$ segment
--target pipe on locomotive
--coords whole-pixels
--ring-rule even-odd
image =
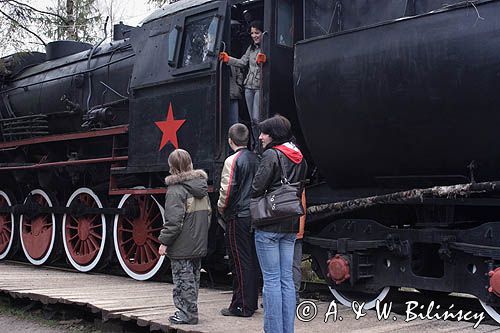
[[[90,68],[90,62],[94,53],[98,47],[102,44],[107,37],[108,36],[107,31],[107,24],[109,20],[109,16],[107,16],[104,26],[104,32],[105,34],[103,38],[97,43],[93,46],[89,55],[87,65],[87,70],[91,69]],[[90,102],[92,94],[92,76],[89,72],[89,92],[87,100],[87,114],[90,108]]]

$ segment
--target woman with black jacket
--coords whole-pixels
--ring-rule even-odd
[[[256,250],[263,276],[264,284],[263,292],[264,310],[264,332],[279,333],[283,332],[288,333],[293,332],[296,301],[292,270],[294,251],[294,244],[299,227],[299,216],[275,221],[271,224],[255,226],[255,240]],[[281,187],[282,171],[286,173],[285,177],[292,183],[300,182],[304,183],[307,171],[307,164],[299,149],[294,144],[290,121],[281,115],[275,115],[259,124],[260,134],[259,139],[264,150],[260,164],[252,184],[252,198],[262,197],[266,193]]]

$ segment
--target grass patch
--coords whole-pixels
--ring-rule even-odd
[[[42,327],[64,330],[73,333],[88,333],[101,332],[95,329],[94,324],[82,318],[79,318],[72,315],[62,318],[59,311],[47,311],[41,303],[37,302],[32,302],[27,300],[17,299],[11,299],[6,296],[0,296],[0,314],[6,316],[18,318],[19,320],[32,322]]]

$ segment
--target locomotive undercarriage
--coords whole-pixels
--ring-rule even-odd
[[[500,272],[500,247],[498,241],[500,226],[498,199],[492,195],[488,196],[483,195],[464,198],[426,198],[413,205],[381,205],[343,215],[329,223],[323,229],[312,232],[304,240],[313,258],[313,267],[318,275],[327,281],[335,298],[344,305],[350,306],[353,301],[366,302],[365,308],[374,307],[377,299],[383,300],[392,287],[410,287],[429,294],[447,294],[453,292],[468,294],[477,297],[491,317],[500,322],[500,293],[498,281]],[[399,219],[385,220],[384,216],[399,216]],[[368,215],[375,219],[367,219]]]
[[[70,266],[81,272],[95,270],[117,273],[124,272],[136,280],[146,280],[169,267],[163,256],[158,255],[158,236],[163,224],[164,180],[165,173],[126,173],[127,149],[127,126],[119,126],[98,131],[36,138],[23,142],[1,144],[2,160],[12,162],[0,164],[0,260],[8,258],[27,261],[34,265],[48,264]],[[205,267],[207,271],[212,272],[212,267],[226,267],[213,258],[208,258]],[[217,232],[215,224],[212,232]]]

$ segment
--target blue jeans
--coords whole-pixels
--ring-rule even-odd
[[[261,231],[257,229],[255,232],[255,240],[256,250],[264,280],[263,294],[264,312],[264,331],[267,333],[293,333],[296,305],[295,290],[292,272],[292,268],[294,253],[294,244],[296,237],[296,233],[278,233]]]
[[[254,148],[259,146],[259,139],[258,141],[259,133],[258,125],[261,121],[260,116],[260,90],[250,89],[245,89],[245,98],[248,109],[251,122],[253,142]]]
[[[296,295],[296,302],[298,305],[300,298],[299,291],[301,286],[302,272],[301,273],[302,255],[302,239],[297,239],[295,242],[294,250],[293,269],[293,278],[295,287]]]
[[[230,102],[230,109],[228,117],[228,128],[235,124],[239,121],[239,100],[237,99],[231,99]]]

